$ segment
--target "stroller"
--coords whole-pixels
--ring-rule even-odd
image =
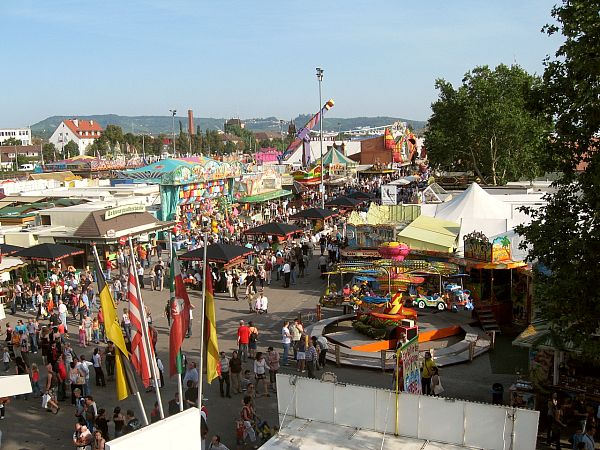
[[[243,445],[247,443],[254,444],[259,440],[263,443],[270,439],[273,435],[274,431],[265,420],[260,419],[260,418],[256,416],[252,422],[248,421],[244,421],[240,419],[236,420],[236,439],[238,445]]]

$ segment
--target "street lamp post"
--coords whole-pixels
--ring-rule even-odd
[[[173,154],[174,158],[176,156],[175,145],[175,116],[177,111],[174,109],[172,110],[168,110],[171,112],[172,116],[172,126],[173,144]]]
[[[323,118],[322,113],[319,120],[320,136],[320,179],[321,207],[324,208],[324,201],[325,189],[323,179],[324,181],[323,149]],[[321,111],[322,105],[322,84],[324,69],[317,67],[316,70],[316,75],[318,80],[319,88],[319,106],[318,111]]]

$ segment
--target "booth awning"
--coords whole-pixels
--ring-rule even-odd
[[[0,273],[8,272],[27,265],[22,259],[15,257],[3,257],[0,263]]]
[[[467,267],[471,269],[484,269],[505,270],[518,268],[527,266],[527,263],[520,261],[512,261],[490,262],[466,260],[467,262]]]
[[[529,348],[544,348],[577,351],[577,349],[572,342],[561,342],[560,338],[552,333],[549,323],[543,320],[535,320],[518,336],[512,341],[512,345],[515,346]]]
[[[283,189],[279,189],[255,195],[243,197],[238,201],[241,203],[258,203],[283,197],[290,195],[292,195],[292,191]]]

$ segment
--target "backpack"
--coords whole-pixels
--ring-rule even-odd
[[[255,343],[257,340],[258,334],[255,332],[251,332],[249,338],[250,342]]]
[[[11,342],[13,346],[19,346],[20,344],[20,335],[16,332],[13,330],[11,337]]]

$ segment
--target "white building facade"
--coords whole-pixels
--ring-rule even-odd
[[[17,141],[21,141],[21,145],[31,145],[32,143],[31,134],[31,130],[28,128],[14,128],[10,129],[0,129],[0,144],[9,139],[12,138],[16,139]]]
[[[70,141],[74,142],[78,145],[79,155],[85,155],[88,146],[101,136],[104,130],[97,121],[91,120],[67,119],[61,122],[48,141],[54,144],[57,149],[62,153],[65,145]]]

